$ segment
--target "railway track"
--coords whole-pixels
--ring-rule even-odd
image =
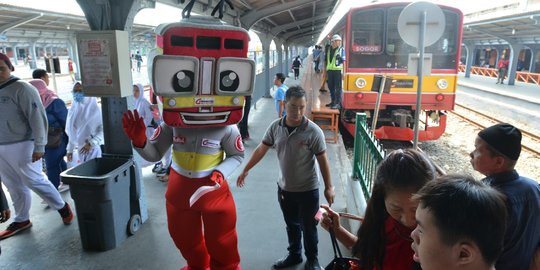
[[[450,111],[448,112],[455,115],[479,128],[483,129],[491,125],[495,124],[504,123],[504,122],[492,116],[483,113],[459,103],[456,102],[455,105],[458,107],[473,113],[480,116],[480,117],[486,119],[481,122],[456,111],[456,110]],[[536,145],[540,144],[540,136],[527,131],[520,128],[521,133],[526,140],[524,143],[522,140],[522,148],[530,152],[540,156],[540,151],[536,150],[531,144],[535,144]],[[484,124],[486,121],[491,123],[487,124]]]

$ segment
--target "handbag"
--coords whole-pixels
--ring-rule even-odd
[[[329,230],[335,257],[324,269],[327,270],[361,270],[361,263],[359,259],[343,257],[343,256],[338,245],[337,240],[334,233],[334,229],[330,226]]]
[[[48,129],[47,140],[47,144],[44,146],[47,148],[56,148],[60,146],[62,139],[63,133],[63,129],[61,128],[49,127]]]

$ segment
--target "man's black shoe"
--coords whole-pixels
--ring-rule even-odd
[[[329,107],[332,109],[339,109],[337,110],[341,109],[341,106],[339,104],[335,104]]]
[[[304,267],[305,270],[320,270],[322,269],[317,258],[313,259],[308,259]]]
[[[334,106],[334,103],[329,103],[324,106],[329,107],[330,107]]]
[[[298,264],[302,262],[303,260],[301,256],[297,256],[289,254],[287,257],[280,259],[273,264],[273,268],[276,269],[281,269],[293,266]]]

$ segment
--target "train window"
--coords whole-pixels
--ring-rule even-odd
[[[204,49],[219,50],[221,47],[221,37],[205,36],[197,36],[197,43],[196,45],[198,49]]]
[[[217,61],[215,78],[216,84],[216,92],[220,95],[250,95],[253,91],[255,75],[255,63],[252,59],[229,57],[222,57]]]
[[[438,52],[440,54],[455,54],[455,50],[457,49],[457,41],[459,33],[458,34],[459,29],[455,26],[459,24],[459,20],[457,14],[448,11],[444,11],[446,24],[445,29],[441,38],[435,43],[426,49],[434,52]]]
[[[433,44],[425,48],[425,52],[433,55],[432,62],[432,69],[451,69],[455,68],[456,62],[457,45],[459,26],[459,17],[455,12],[442,9],[445,15],[446,25],[442,37]],[[397,29],[397,21],[403,8],[399,7],[400,8],[391,8],[388,10],[387,33],[386,43],[387,41],[386,53],[394,59],[387,60],[391,67],[406,68],[409,54],[418,52],[416,48],[405,43],[400,36]]]
[[[190,96],[195,94],[198,88],[199,66],[199,58],[188,56],[164,55],[157,55],[153,61],[153,68],[152,73],[155,93],[160,96],[172,97],[177,96]]]
[[[376,10],[364,11],[360,10],[352,14],[351,32],[350,41],[350,50],[352,54],[378,54],[382,52],[383,46],[383,35],[384,21],[383,23],[384,15],[383,10]]]
[[[239,39],[228,39],[226,38],[224,42],[224,45],[225,49],[244,49],[244,41]]]
[[[193,47],[193,37],[187,36],[178,36],[174,35],[172,36],[171,37],[171,45],[174,46],[189,47]]]
[[[408,54],[413,53],[417,51],[415,47],[409,45],[404,42],[399,33],[397,28],[397,24],[399,16],[403,9],[403,7],[397,7],[395,8],[389,8],[388,11],[386,44],[387,42],[386,53],[389,55],[400,55],[397,62],[402,63],[406,63],[405,58],[408,62]]]

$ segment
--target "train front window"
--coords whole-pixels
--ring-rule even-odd
[[[174,46],[189,47],[193,47],[193,37],[189,36],[180,36],[174,35],[172,36],[171,37],[171,45]]]
[[[202,49],[219,50],[221,47],[221,37],[205,36],[197,36],[197,41],[196,45],[198,49]]]
[[[447,10],[443,10],[445,16],[446,24],[443,35],[432,45],[425,47],[425,52],[433,55],[432,62],[432,69],[454,69],[456,65],[457,43],[459,30],[457,26],[459,22],[457,14]],[[417,48],[407,44],[403,41],[398,32],[397,25],[399,16],[403,8],[399,7],[400,8],[390,8],[388,11],[386,49],[387,56],[393,57],[387,60],[395,68],[407,68],[408,54],[418,52]],[[430,34],[428,31],[426,35]]]
[[[351,34],[348,59],[350,68],[402,69],[407,69],[408,65],[409,54],[418,52],[417,48],[404,42],[400,36],[397,27],[398,17],[405,6],[400,6],[370,10],[359,10],[353,13],[351,19]],[[432,69],[454,69],[457,67],[456,62],[456,56],[459,46],[457,43],[459,39],[459,15],[449,10],[443,10],[446,20],[446,25],[443,36],[433,44],[425,48],[426,53],[432,54]]]
[[[243,49],[244,47],[244,41],[240,39],[232,39],[226,38],[224,42],[224,45],[225,49]]]
[[[364,55],[378,55],[383,52],[384,26],[384,12],[381,8],[380,10],[372,10],[366,11],[360,10],[353,13],[351,20],[351,34],[349,38],[350,46],[349,61],[349,68],[364,68],[369,67],[371,63],[364,61]]]

